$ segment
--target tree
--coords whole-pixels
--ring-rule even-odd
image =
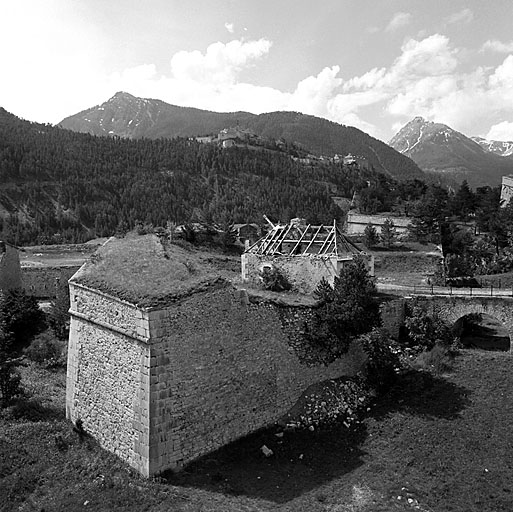
[[[347,351],[352,341],[359,335],[369,331],[380,324],[379,304],[376,298],[376,287],[373,279],[369,274],[365,262],[362,258],[357,258],[341,269],[340,276],[335,278],[333,289],[328,285],[326,281],[322,280],[316,290],[315,296],[319,301],[319,305],[306,329],[309,341],[325,350],[327,363],[339,357]]]
[[[467,220],[470,214],[475,213],[476,203],[476,197],[470,188],[466,180],[464,180],[454,196],[451,198],[450,205],[451,214],[459,216],[463,220]]]
[[[440,186],[433,185],[428,188],[426,193],[418,202],[414,210],[414,217],[410,226],[410,231],[414,238],[421,242],[427,242],[440,243],[441,239],[441,228],[447,214],[448,192]]]
[[[381,231],[381,239],[383,243],[386,248],[390,248],[395,241],[397,237],[397,233],[394,224],[392,220],[387,218],[384,222]]]
[[[7,330],[5,321],[0,311],[0,405],[4,405],[21,393],[21,378],[17,368],[19,364],[20,360],[15,353],[14,348],[14,338],[11,333]]]
[[[379,241],[379,239],[378,234],[376,229],[371,222],[365,227],[364,234],[364,243],[367,248],[371,248],[375,246]]]
[[[61,340],[67,339],[69,331],[69,326],[70,314],[69,316],[70,301],[69,288],[66,282],[65,285],[59,287],[57,291],[56,298],[51,302],[51,306],[48,315],[48,323],[57,338]]]
[[[5,324],[5,330],[13,335],[14,350],[19,350],[24,346],[28,344],[34,335],[45,329],[45,322],[44,313],[40,310],[36,298],[26,295],[24,291],[16,290],[11,290],[4,293],[0,300],[0,314]]]

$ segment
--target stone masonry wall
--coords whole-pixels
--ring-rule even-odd
[[[388,300],[381,303],[380,311],[382,322],[382,326],[389,332],[391,336],[398,340],[401,327],[404,323],[405,317],[405,299],[401,298],[400,299]]]
[[[20,264],[18,250],[10,245],[3,242],[3,246],[0,248],[3,252],[0,253],[0,289],[5,291],[13,289],[20,289],[22,285],[21,280]]]
[[[362,355],[353,353],[327,367],[310,362],[304,364],[304,356],[294,351],[309,308],[280,306],[267,302],[254,303],[230,285],[218,290],[198,292],[162,310],[142,311],[132,305],[71,281],[70,285],[71,315],[67,383],[67,417],[74,422],[80,418],[86,431],[93,435],[103,447],[117,454],[145,476],[179,467],[225,444],[277,420],[286,413],[308,386],[316,382],[345,375],[354,375],[361,369]],[[286,314],[279,308],[290,307]]]
[[[148,322],[143,313],[133,306],[71,282],[70,288],[71,318],[67,373],[67,417],[73,421],[81,418],[85,430],[96,438],[102,446],[125,460],[144,475],[149,476],[149,378],[150,356]]]
[[[259,275],[263,265],[269,265],[280,270],[296,291],[308,294],[313,292],[322,278],[326,278],[329,282],[333,282],[334,277],[338,272],[336,259],[332,260],[313,256],[273,256],[244,253],[242,256],[242,280],[251,283],[259,283]]]
[[[65,285],[70,278],[75,274],[80,267],[76,266],[65,266],[61,267],[21,267],[21,277],[23,288],[27,294],[39,298],[55,298],[58,287]]]
[[[343,375],[353,375],[360,369],[359,364],[347,357],[327,367],[321,365],[309,367],[301,363],[290,346],[275,305],[247,303],[232,287],[208,293],[198,293],[165,310],[149,312],[150,329],[152,337],[150,379],[151,388],[150,405],[150,475],[171,468],[176,468],[233,440],[275,421],[289,409],[310,384]]]

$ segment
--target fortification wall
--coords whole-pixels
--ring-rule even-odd
[[[376,215],[357,214],[349,212],[347,215],[346,226],[347,224],[347,234],[352,235],[356,235],[363,234],[366,228],[369,223],[373,225],[377,230],[379,234],[383,225],[387,219],[392,220],[397,234],[400,239],[406,238],[410,232],[408,227],[412,219],[408,217],[399,217]]]
[[[133,306],[96,291],[71,283],[70,287],[71,317],[68,351],[66,408],[67,416],[71,421],[82,420],[84,429],[95,437],[103,447],[116,454],[145,475],[149,475],[149,433],[150,355],[148,322],[143,313]]]
[[[231,286],[213,291],[198,292],[162,310],[146,311],[71,282],[70,290],[72,315],[68,358],[67,415],[71,420],[82,419],[84,427],[107,449],[117,454],[146,476],[179,467],[225,444],[279,419],[295,402],[310,384],[343,375],[355,375],[360,369],[365,356],[360,352],[354,352],[328,366],[305,362],[304,353],[295,352],[305,319],[311,312],[309,308],[280,306],[267,302],[255,303]]]
[[[210,293],[198,293],[165,310],[152,312],[149,316],[152,338],[150,380],[151,384],[150,415],[152,430],[150,437],[150,473],[154,474],[169,468],[176,468],[227,443],[279,419],[296,401],[304,390],[313,383],[343,375],[354,375],[361,368],[362,356],[347,357],[327,366],[309,366],[302,364],[287,338],[302,328],[302,320],[308,310],[300,308],[288,308],[288,320],[285,324],[280,318],[284,313],[279,306],[268,303],[253,304],[243,299],[230,287]]]
[[[15,289],[20,289],[22,285],[19,256],[17,249],[4,242],[0,244],[0,289],[5,291]]]
[[[59,287],[65,285],[70,278],[76,273],[80,266],[64,266],[60,267],[21,267],[21,281],[24,289],[27,294],[38,298],[54,298]]]

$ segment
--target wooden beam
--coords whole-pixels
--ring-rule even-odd
[[[291,254],[293,254],[297,247],[299,246],[307,232],[310,227],[310,224],[309,224],[304,231],[301,236],[297,241],[296,245],[295,245],[290,253]]]
[[[310,241],[310,242],[306,248],[303,252],[302,254],[306,254],[308,250],[312,244],[315,240],[317,236],[320,231],[324,226],[321,224],[318,229],[317,231],[314,235]]]

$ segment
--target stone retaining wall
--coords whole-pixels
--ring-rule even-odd
[[[67,413],[70,419],[82,418],[85,429],[96,437],[104,447],[116,453],[146,476],[182,466],[200,456],[279,419],[290,408],[309,385],[330,378],[355,374],[361,369],[362,355],[349,355],[326,367],[303,364],[290,341],[303,327],[304,308],[290,308],[284,324],[282,306],[270,303],[253,303],[230,285],[214,291],[198,292],[161,310],[145,311],[96,291],[71,283],[71,325],[68,368]]]
[[[23,288],[28,295],[38,298],[52,299],[56,297],[56,293],[60,286],[66,285],[67,281],[76,273],[80,266],[64,266],[60,267],[21,267],[21,277]]]

